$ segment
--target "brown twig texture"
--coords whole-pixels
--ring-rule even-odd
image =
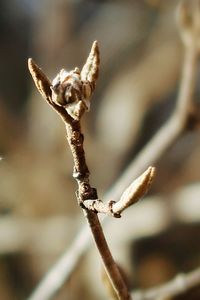
[[[78,190],[76,193],[77,199],[79,204],[82,208],[91,230],[97,247],[101,256],[107,273],[119,299],[126,300],[131,299],[129,292],[117,265],[114,260],[105,238],[101,225],[98,218],[97,213],[101,212],[119,217],[122,211],[140,199],[147,191],[151,183],[154,176],[154,168],[150,167],[147,171],[126,190],[118,203],[110,200],[107,205],[98,199],[97,190],[90,185],[89,178],[90,173],[86,162],[84,148],[83,144],[84,140],[84,136],[81,131],[81,127],[80,120],[85,111],[89,110],[89,101],[94,90],[98,76],[99,66],[99,51],[98,44],[95,40],[88,58],[81,72],[76,68],[72,71],[68,72],[63,69],[51,83],[39,67],[30,58],[28,62],[29,69],[36,86],[43,97],[48,103],[61,117],[65,124],[67,133],[67,139],[72,153],[74,164],[73,177],[77,180]],[[37,294],[30,299],[42,299]],[[43,295],[43,299],[49,299]]]

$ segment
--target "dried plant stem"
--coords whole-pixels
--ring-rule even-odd
[[[96,189],[91,187],[89,181],[89,171],[86,163],[84,150],[83,145],[83,140],[84,140],[79,121],[75,121],[66,124],[67,134],[67,139],[73,156],[74,162],[74,168],[73,177],[77,180],[78,188],[77,197],[79,204],[83,207],[84,214],[91,229],[96,245],[104,263],[105,269],[117,294],[119,299],[126,300],[131,299],[128,289],[113,258],[107,243],[100,223],[96,212],[91,211],[84,206],[84,201],[88,199],[96,199],[98,198]]]
[[[158,300],[170,299],[173,297],[186,292],[195,287],[200,285],[200,268],[197,268],[197,269],[187,274],[178,274],[175,278],[168,282],[160,286],[154,287],[156,288],[151,288],[145,291],[136,291],[132,293],[134,300],[149,300],[160,299]]]
[[[67,139],[72,153],[74,164],[73,176],[76,180],[78,185],[78,190],[76,194],[78,202],[82,208],[89,225],[99,252],[102,258],[106,272],[117,295],[120,300],[131,300],[131,296],[117,265],[113,258],[107,243],[100,223],[97,214],[98,211],[90,210],[90,206],[86,207],[84,204],[85,201],[93,201],[98,200],[97,192],[95,188],[91,187],[89,180],[89,170],[86,163],[85,154],[83,145],[84,137],[81,131],[80,119],[87,109],[89,109],[89,100],[95,87],[98,75],[99,63],[99,51],[98,44],[95,40],[88,58],[82,72],[77,68],[69,72],[62,70],[51,83],[47,77],[40,68],[36,65],[32,59],[28,59],[28,66],[33,79],[38,90],[47,102],[60,116],[66,127],[67,135]],[[47,290],[38,288],[29,299],[43,300],[52,298],[55,291],[49,286],[44,285]],[[57,286],[57,281],[55,277],[55,271],[50,277],[50,282],[55,281]],[[152,180],[147,180],[147,188]],[[134,203],[129,200],[127,206]],[[148,189],[146,188],[144,192]]]
[[[118,267],[113,258],[108,246],[100,223],[97,214],[89,210],[85,210],[85,215],[89,224],[98,249],[105,266],[106,272],[117,295],[119,299],[132,299],[130,295],[127,287],[122,277]]]
[[[118,268],[113,258],[107,243],[100,223],[98,217],[97,213],[85,208],[84,203],[88,199],[94,200],[98,198],[96,190],[90,186],[89,179],[89,171],[86,162],[85,158],[85,154],[83,146],[83,142],[84,138],[81,132],[80,121],[74,121],[66,124],[67,134],[67,139],[73,156],[74,162],[74,169],[73,176],[76,180],[78,185],[77,198],[79,203],[83,210],[85,216],[92,232],[96,245],[101,256],[104,264],[105,269],[116,293],[119,299],[124,300],[131,300],[131,296]],[[53,294],[55,293],[55,289],[52,290],[52,286],[46,285],[45,283],[45,288],[40,289],[36,290],[33,294],[29,299],[32,300],[43,300],[52,298]],[[57,271],[54,271],[49,278],[51,283],[52,283],[54,288],[59,284],[60,280],[60,276],[56,277]],[[64,267],[61,263],[60,268]],[[69,261],[70,265],[71,263],[70,259]],[[79,243],[79,247],[81,246]]]

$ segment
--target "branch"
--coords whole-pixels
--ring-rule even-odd
[[[137,202],[146,194],[150,187],[155,176],[155,168],[153,167],[149,167],[145,172],[132,183],[130,185],[123,193],[119,201],[116,202],[112,200],[105,204],[100,200],[99,199],[95,200],[85,200],[84,202],[84,206],[89,209],[93,211],[102,213],[116,217],[121,217],[121,213],[126,209]]]
[[[189,125],[189,121],[193,120],[195,125],[196,116],[193,109],[192,94],[193,93],[197,69],[196,63],[198,54],[194,43],[194,46],[188,48],[185,44],[185,55],[177,103],[176,107],[170,119],[161,128],[132,162],[119,179],[115,183],[111,189],[107,192],[104,198],[108,202],[111,198],[115,199],[119,199],[124,187],[129,185],[134,177],[135,178],[145,169],[150,165],[154,165],[173,144],[181,134],[185,132]],[[83,255],[87,250],[91,243],[89,231],[87,227],[84,227],[77,235],[74,240],[69,249],[66,250],[54,266],[49,271],[45,276],[36,289],[33,295],[29,300],[35,300],[34,295],[47,295],[49,298],[57,292],[67,280],[69,280],[70,276],[78,264]],[[180,30],[183,34],[184,30],[180,22],[180,17],[181,10],[178,14]],[[52,277],[55,277],[56,276],[57,280],[52,281]],[[46,299],[42,297],[36,299]],[[104,221],[108,220],[105,217]]]
[[[77,68],[69,72],[63,69],[56,77],[51,84],[38,66],[30,58],[28,64],[29,68],[34,81],[39,91],[48,103],[61,117],[65,124],[67,133],[67,139],[73,156],[74,164],[73,177],[76,179],[78,187],[76,194],[78,202],[81,207],[92,232],[95,242],[104,264],[105,269],[113,287],[119,299],[124,300],[131,300],[130,294],[118,267],[113,258],[104,235],[103,231],[96,212],[85,206],[84,202],[98,199],[96,188],[91,187],[89,180],[89,170],[86,161],[83,143],[84,137],[81,131],[81,127],[80,120],[85,111],[89,109],[89,101],[95,87],[98,75],[99,63],[99,51],[97,42],[94,42],[90,53],[82,72]],[[41,294],[37,292],[32,295],[30,299],[41,299],[43,300],[51,298],[53,294],[49,294],[49,288]]]
[[[187,274],[181,274],[177,275],[174,279],[160,286],[154,287],[156,288],[151,288],[145,291],[133,291],[132,293],[133,298],[134,296],[134,300],[144,300],[165,299],[170,299],[175,296],[185,293],[191,289],[199,285],[200,285],[200,268],[197,268],[197,269]]]

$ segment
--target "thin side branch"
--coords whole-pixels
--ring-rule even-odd
[[[145,172],[132,183],[130,185],[123,193],[119,201],[116,202],[111,200],[107,203],[104,204],[101,200],[97,199],[95,200],[85,200],[84,202],[84,206],[89,209],[95,212],[98,212],[113,216],[118,218],[121,217],[121,213],[126,209],[137,202],[146,194],[150,187],[155,176],[155,168],[153,167],[149,167]]]

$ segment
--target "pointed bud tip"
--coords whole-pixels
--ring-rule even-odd
[[[28,58],[28,66],[31,66],[33,63],[33,59],[32,58]]]
[[[99,45],[97,40],[95,40],[92,45],[92,49],[91,47],[92,52],[99,52]]]
[[[33,72],[37,66],[32,58],[28,58],[28,68],[31,74],[33,74]]]
[[[98,41],[96,39],[93,43],[93,46],[98,46]]]
[[[151,184],[156,174],[156,168],[151,166],[143,173],[147,176],[144,177],[147,177],[149,182],[149,184]]]
[[[152,173],[150,174],[154,176],[156,171],[156,168],[151,166],[149,166],[148,170],[147,168],[148,173]]]

